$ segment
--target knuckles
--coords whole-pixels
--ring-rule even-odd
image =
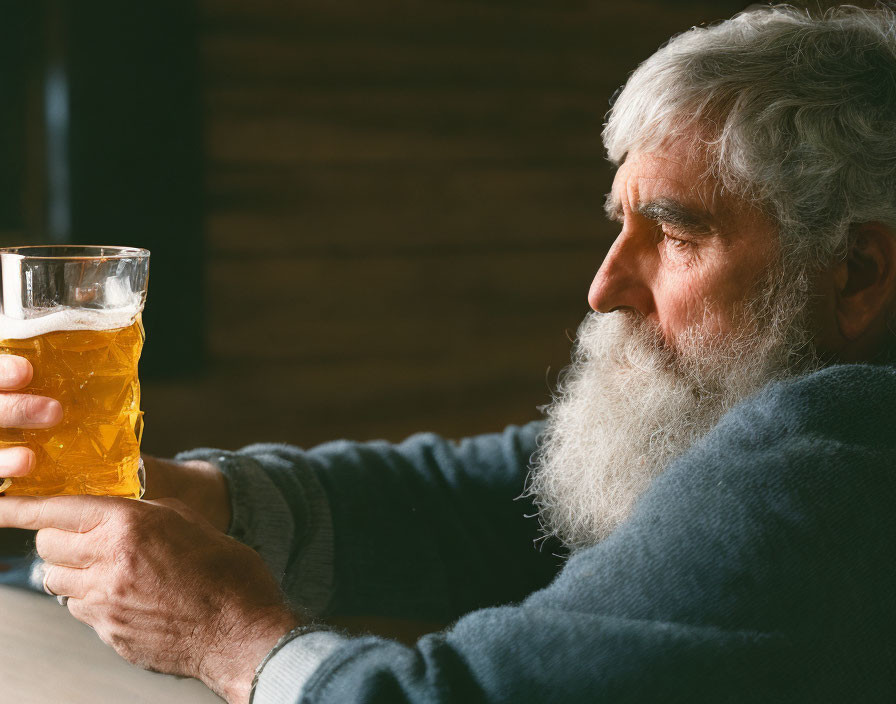
[[[172,532],[176,534],[181,526],[172,526],[171,517],[176,515],[173,511],[126,500],[110,515],[106,528],[109,548],[106,553],[109,580],[107,587],[110,599],[116,601],[125,599],[143,584],[155,581],[154,564],[164,560],[164,556],[170,553],[173,541]]]
[[[0,411],[2,414],[3,421],[2,425],[17,425],[26,422],[28,411],[32,403],[32,399],[28,396],[23,394],[5,394],[0,396]]]
[[[35,536],[35,550],[38,556],[45,559],[48,553],[48,547],[47,543],[48,537],[46,530],[38,530]]]
[[[158,516],[141,502],[137,501],[122,499],[107,516],[106,520],[107,528],[118,542],[140,542],[158,535]]]

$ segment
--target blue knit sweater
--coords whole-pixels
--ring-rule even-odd
[[[631,517],[605,540],[566,559],[532,546],[538,529],[525,502],[518,501],[539,426],[532,425],[453,444],[431,435],[415,436],[401,445],[334,443],[308,451],[282,446],[255,446],[240,453],[283,499],[261,519],[281,526],[280,561],[287,585],[302,582],[296,570],[307,535],[307,501],[296,477],[311,471],[324,488],[332,518],[335,574],[331,611],[459,621],[445,631],[424,637],[413,648],[376,637],[351,638],[329,633],[298,636],[271,659],[260,676],[265,702],[643,702],[896,702],[896,369],[855,365],[834,367],[796,381],[774,385],[732,410],[705,438],[673,462],[636,505]]]

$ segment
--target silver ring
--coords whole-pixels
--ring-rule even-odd
[[[49,567],[44,563],[42,567],[43,573],[42,587],[45,592],[49,595],[54,596],[59,596],[49,588],[47,584],[47,580],[49,572]]]
[[[49,588],[47,584],[47,579],[49,571],[49,567],[45,562],[43,565],[43,590],[49,595],[56,597],[57,602],[62,606],[66,608],[69,598],[68,596],[58,595]]]

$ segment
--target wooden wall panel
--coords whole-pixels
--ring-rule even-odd
[[[452,167],[426,164],[382,165],[368,167],[308,166],[224,168],[209,176],[210,210],[206,222],[213,239],[208,243],[214,257],[259,256],[262,252],[295,255],[303,254],[360,257],[371,255],[424,253],[450,250],[477,251],[522,248],[560,249],[585,244],[581,233],[585,227],[600,235],[609,231],[598,215],[602,199],[600,177],[606,178],[610,168],[583,164],[529,166],[508,164]]]
[[[164,454],[193,445],[235,446],[260,439],[311,444],[337,436],[399,438],[416,430],[433,430],[452,436],[499,429],[508,422],[526,422],[548,398],[551,380],[568,359],[569,339],[586,310],[585,293],[615,230],[603,222],[602,203],[613,173],[603,157],[599,133],[608,98],[634,67],[672,33],[737,11],[739,3],[450,0],[336,0],[332,2],[207,0],[200,5],[205,148],[208,372],[194,383],[154,383],[145,387],[146,449]]]

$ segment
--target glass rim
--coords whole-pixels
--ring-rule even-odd
[[[91,245],[56,244],[52,245],[27,245],[8,247],[0,247],[0,254],[24,259],[45,260],[95,260],[147,258],[150,256],[150,251],[144,248],[110,245]],[[104,252],[95,254],[66,254],[52,255],[30,254],[29,250],[35,251],[48,249],[69,250],[95,250]]]

